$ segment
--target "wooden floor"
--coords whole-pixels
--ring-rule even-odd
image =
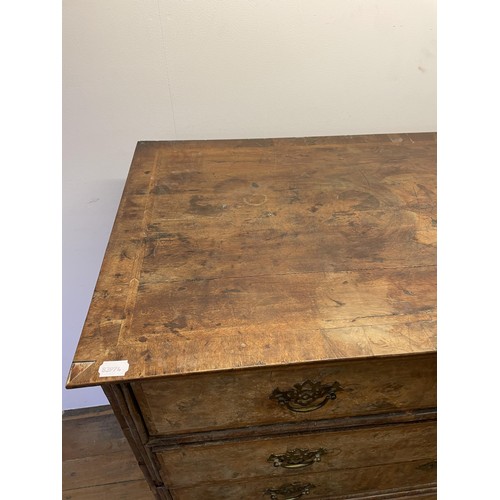
[[[63,413],[62,424],[62,475],[62,500],[152,500],[153,496],[144,479],[133,454],[109,406],[103,406],[88,409],[67,411]]]

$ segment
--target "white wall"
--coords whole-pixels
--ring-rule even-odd
[[[138,140],[209,138],[242,138],[436,131],[436,0],[63,0],[63,384],[77,344],[135,145]],[[108,403],[98,387],[69,391],[63,389],[63,409]]]

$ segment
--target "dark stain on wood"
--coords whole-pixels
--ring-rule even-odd
[[[210,216],[217,215],[223,210],[222,205],[213,205],[204,202],[204,196],[195,195],[190,198],[189,203],[189,212],[192,213],[205,216]]]
[[[236,189],[247,188],[249,185],[247,180],[242,179],[234,177],[224,180],[214,184],[213,189],[214,193],[222,193],[234,190]]]
[[[169,329],[172,333],[178,333],[179,328],[180,329],[185,329],[188,325],[187,320],[185,316],[178,316],[173,320],[164,324],[165,327]]]
[[[343,191],[344,192],[339,193],[338,198],[339,200],[348,201],[352,204],[351,210],[364,210],[377,209],[380,205],[379,201],[372,193],[353,190]]]
[[[171,187],[166,184],[158,184],[153,188],[152,193],[152,194],[157,195],[162,195],[171,194],[173,191]]]

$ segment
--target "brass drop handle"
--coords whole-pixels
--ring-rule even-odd
[[[336,391],[342,389],[337,381],[332,384],[323,384],[320,382],[313,382],[307,379],[305,382],[294,385],[292,389],[281,390],[277,387],[271,394],[270,399],[275,400],[280,404],[285,406],[290,410],[296,412],[308,412],[316,410],[324,406],[328,401],[336,399]]]
[[[292,483],[290,484],[283,485],[277,489],[269,488],[264,491],[264,494],[270,495],[271,500],[296,500],[303,496],[309,494],[311,489],[316,487],[311,483],[302,484],[304,483]]]
[[[326,449],[320,448],[316,450],[302,449],[294,449],[282,454],[271,454],[267,460],[267,461],[272,463],[276,467],[281,467],[289,469],[296,469],[310,466],[317,462],[321,462],[321,456],[326,453]]]

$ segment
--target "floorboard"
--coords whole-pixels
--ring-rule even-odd
[[[147,500],[151,500],[153,497],[145,480],[136,480],[110,484],[63,491],[63,500]]]
[[[62,414],[62,500],[151,500],[153,497],[113,413],[109,406],[67,411]]]

